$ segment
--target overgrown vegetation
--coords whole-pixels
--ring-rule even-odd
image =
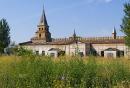
[[[91,57],[87,58],[73,57],[60,57],[56,59],[57,58],[43,57],[39,56],[31,57],[26,56],[22,57],[13,56],[9,57],[5,56],[7,57],[0,57],[0,87],[3,88],[114,88],[112,87],[122,88],[120,87],[129,88],[130,86],[130,64],[129,66],[130,61],[129,60],[119,59],[103,59]]]

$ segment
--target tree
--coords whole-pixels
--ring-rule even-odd
[[[124,13],[125,13],[124,17],[122,21],[121,30],[125,35],[125,42],[128,47],[130,47],[130,2],[126,3],[124,5]]]
[[[5,20],[7,19],[1,19],[0,22],[0,53],[3,53],[4,52],[4,48],[8,47],[8,46],[10,43],[10,28],[7,21]]]

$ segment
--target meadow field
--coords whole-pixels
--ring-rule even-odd
[[[33,56],[29,57],[23,56],[25,57],[15,56],[1,56],[0,59],[0,88],[130,88],[130,60],[121,58],[113,59],[106,59],[94,57],[83,58],[77,57],[65,57],[53,58],[49,57]]]

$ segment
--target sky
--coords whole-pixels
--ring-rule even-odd
[[[48,23],[50,27],[50,31],[52,35],[53,38],[60,38],[72,36],[74,29],[75,29],[78,36],[86,37],[111,36],[112,31],[114,27],[115,27],[117,31],[117,35],[122,36],[123,34],[120,30],[120,26],[122,22],[122,19],[124,15],[123,8],[124,3],[128,1],[129,0],[0,0],[0,19],[5,18],[10,26],[11,30],[10,32],[11,38],[11,40],[16,42],[17,43],[28,41],[34,36],[37,29],[37,26],[39,22],[42,12],[43,8],[43,4],[44,2],[44,6]]]

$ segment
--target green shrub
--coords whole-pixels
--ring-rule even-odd
[[[29,50],[22,47],[18,47],[14,48],[14,51],[15,55],[20,56],[24,56],[29,57],[34,56],[34,54],[32,50]]]

